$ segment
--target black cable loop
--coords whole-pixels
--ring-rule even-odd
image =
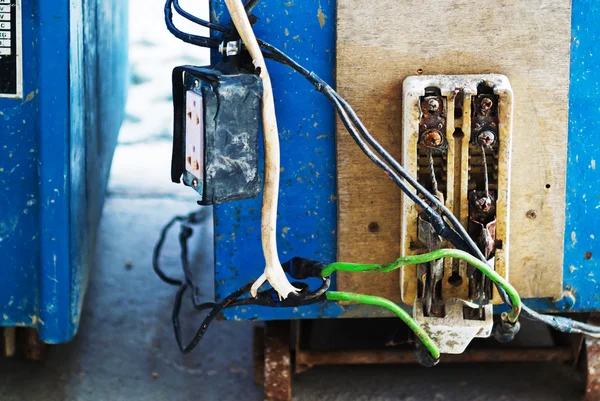
[[[183,9],[180,5],[179,0],[173,0],[173,5],[178,14],[192,22],[204,27],[218,31],[223,32],[228,32],[231,30],[223,25],[215,24],[197,17]]]

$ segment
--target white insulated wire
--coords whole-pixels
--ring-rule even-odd
[[[261,51],[241,0],[224,0],[236,28],[240,36],[252,58],[255,68],[260,69],[260,74],[263,84],[262,113],[265,157],[265,180],[264,184],[261,223],[261,237],[265,263],[264,272],[253,285],[250,292],[255,297],[258,290],[264,282],[268,281],[277,292],[281,298],[286,298],[291,293],[300,291],[290,284],[282,268],[277,252],[276,231],[280,165],[280,157],[279,138],[271,80]]]

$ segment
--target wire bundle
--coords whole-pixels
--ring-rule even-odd
[[[186,346],[183,342],[179,317],[184,295],[189,288],[194,288],[188,254],[188,242],[194,233],[191,225],[203,223],[206,217],[205,209],[191,213],[185,216],[177,216],[170,220],[162,230],[153,252],[153,268],[158,277],[165,283],[179,287],[176,295],[171,318],[177,343],[182,353],[188,353],[198,345],[213,320],[226,308],[248,305],[254,305],[277,308],[284,307],[298,307],[308,305],[325,300],[325,295],[329,289],[331,281],[329,276],[324,276],[322,272],[325,266],[322,262],[296,257],[283,264],[283,271],[295,280],[305,280],[311,278],[317,278],[321,280],[321,286],[312,291],[306,283],[296,282],[292,283],[299,288],[299,292],[291,294],[285,299],[281,300],[277,291],[272,288],[259,292],[253,297],[245,297],[251,291],[252,283],[247,284],[219,302],[207,302],[196,304],[193,297],[194,309],[198,311],[209,311],[193,338]],[[181,264],[185,279],[183,280],[170,277],[160,268],[160,255],[169,231],[178,221],[180,225],[179,241]]]

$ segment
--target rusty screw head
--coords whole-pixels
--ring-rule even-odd
[[[537,212],[535,210],[531,209],[526,213],[526,217],[533,220],[537,218]]]
[[[481,112],[485,113],[489,112],[493,105],[493,101],[489,98],[485,97],[480,101],[480,108]]]
[[[493,203],[490,197],[488,196],[484,196],[475,200],[475,204],[477,208],[484,212],[488,212],[491,208]]]
[[[436,98],[431,98],[427,100],[428,111],[431,113],[434,113],[438,111],[440,107],[440,104],[438,99]]]
[[[495,135],[493,132],[489,131],[483,131],[478,135],[477,140],[479,144],[488,147],[492,145],[495,141]]]
[[[429,129],[423,133],[421,139],[421,143],[425,146],[429,148],[435,148],[441,146],[443,142],[443,138],[442,134],[439,130],[435,129]]]

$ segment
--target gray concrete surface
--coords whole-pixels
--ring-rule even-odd
[[[169,72],[173,66],[186,63],[204,64],[208,55],[170,37],[162,26],[162,0],[131,0],[131,67],[133,75],[128,112],[115,156],[108,196],[99,233],[95,266],[92,273],[79,333],[73,343],[51,347],[48,361],[42,363],[25,361],[21,359],[0,360],[0,401],[88,401],[92,400],[147,401],[193,401],[262,400],[262,390],[253,384],[251,352],[252,322],[216,322],[193,354],[182,356],[177,349],[169,320],[175,290],[165,285],[154,276],[151,266],[151,252],[160,228],[175,214],[187,213],[195,208],[194,194],[190,189],[171,184],[169,177],[171,116]],[[294,401],[371,400],[426,401],[572,401],[581,399],[582,378],[572,367],[549,363],[531,364],[443,365],[428,370],[415,366],[397,366],[329,367],[315,368],[294,378]],[[203,292],[208,299],[212,293],[209,227],[197,231],[192,249],[194,263],[206,263]],[[175,275],[179,273],[177,241],[173,235],[165,245],[163,265]],[[186,309],[183,320],[188,338],[201,317]],[[183,5],[200,7],[202,2],[181,1]]]

